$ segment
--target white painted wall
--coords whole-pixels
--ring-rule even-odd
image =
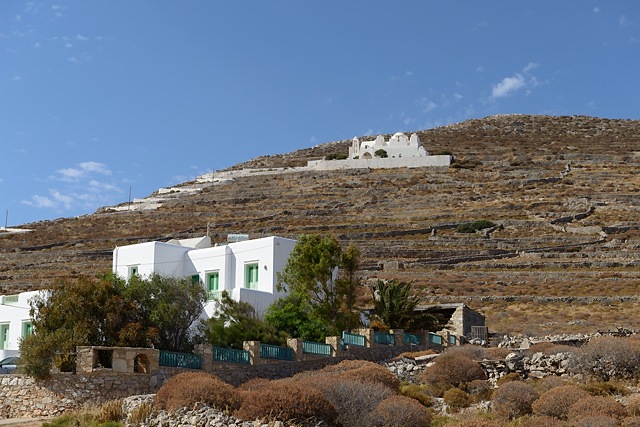
[[[389,158],[355,159],[337,160],[325,160],[309,161],[307,168],[310,170],[324,170],[364,169],[368,168],[373,169],[398,168],[404,167],[408,168],[431,167],[447,167],[451,165],[452,161],[452,156],[448,155],[431,155],[433,156],[415,157]]]
[[[230,243],[226,245],[196,249],[169,243],[150,242],[120,247],[114,250],[113,261],[113,272],[128,280],[131,266],[137,266],[139,276],[148,276],[154,273],[171,277],[190,277],[197,274],[205,287],[208,273],[219,272],[219,290],[225,290],[237,301],[244,301],[253,305],[260,316],[271,303],[286,294],[276,291],[277,273],[283,269],[291,252],[296,244],[295,240],[272,236],[258,239]],[[245,288],[246,278],[246,269],[248,264],[258,264],[258,280],[257,289],[249,289]],[[206,306],[202,317],[212,317],[216,304],[211,300]]]
[[[37,295],[41,291],[31,291],[18,294],[18,300],[14,301],[16,295],[0,295],[0,330],[4,328],[8,327],[8,333],[6,342],[4,337],[0,338],[0,343],[3,344],[0,348],[0,360],[10,356],[19,355],[19,345],[20,339],[24,336],[26,323],[31,323],[30,314],[30,299]]]

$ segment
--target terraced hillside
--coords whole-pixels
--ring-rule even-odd
[[[182,185],[201,191],[178,193],[153,210],[116,212],[106,208],[90,216],[24,225],[35,231],[22,234],[0,233],[0,294],[45,287],[54,280],[109,269],[113,247],[146,240],[203,235],[209,226],[214,241],[223,241],[228,233],[248,233],[255,237],[273,234],[292,238],[302,233],[330,233],[345,243],[354,242],[362,251],[362,274],[365,281],[379,278],[415,281],[425,301],[462,301],[486,314],[491,330],[506,333],[525,332],[531,334],[608,329],[616,326],[640,328],[640,175],[640,121],[589,118],[509,115],[496,116],[418,132],[428,152],[451,151],[457,159],[451,168],[389,169],[319,172],[287,170],[278,174],[237,176],[232,182]],[[331,153],[346,152],[350,141],[344,140],[282,155],[256,158],[232,169],[262,167],[271,168],[300,166]],[[457,225],[479,219],[491,220],[499,226],[484,233],[466,234],[454,231]],[[369,295],[363,289],[361,301],[365,304]]]

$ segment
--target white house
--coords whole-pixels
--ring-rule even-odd
[[[260,316],[276,300],[285,294],[276,290],[277,278],[276,274],[284,268],[291,252],[296,244],[295,240],[272,236],[263,238],[233,242],[223,245],[211,246],[210,237],[182,240],[172,240],[166,243],[154,241],[114,248],[113,257],[113,272],[119,276],[128,279],[133,275],[148,276],[154,273],[164,276],[175,277],[190,277],[195,281],[201,282],[210,295],[205,308],[206,317],[210,317],[223,290],[227,291],[233,300],[249,302]]]
[[[374,159],[376,151],[380,149],[384,150],[389,158],[426,157],[428,154],[421,144],[418,135],[414,133],[409,139],[404,133],[398,132],[393,135],[388,141],[385,141],[383,136],[379,135],[374,141],[361,141],[354,137],[352,141],[352,147],[349,148],[349,159],[357,158],[362,159]]]
[[[41,291],[30,291],[18,294],[8,295],[0,295],[0,360],[10,356],[14,356],[19,354],[19,345],[20,339],[25,337],[33,332],[30,316],[30,305],[29,300]]]

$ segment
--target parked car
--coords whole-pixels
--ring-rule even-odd
[[[12,356],[4,359],[0,361],[0,374],[8,374],[12,373],[17,369],[18,357],[16,356]]]

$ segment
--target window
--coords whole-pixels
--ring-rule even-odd
[[[4,324],[0,324],[0,349],[5,350],[9,349],[9,325],[10,324],[6,323]]]
[[[200,278],[199,274],[195,274],[191,276],[191,280],[193,284],[199,284],[200,282]]]
[[[245,287],[251,289],[257,289],[258,285],[258,263],[253,263],[249,264],[246,264],[245,269]]]
[[[138,275],[139,271],[139,266],[137,265],[133,265],[128,267],[128,277],[129,279],[133,277],[134,276]]]
[[[26,321],[22,323],[22,337],[24,338],[32,334],[33,332],[33,326],[31,322],[30,321]]]
[[[220,298],[219,281],[219,272],[213,272],[207,273],[206,278],[206,289],[208,293],[208,300],[216,300]]]

